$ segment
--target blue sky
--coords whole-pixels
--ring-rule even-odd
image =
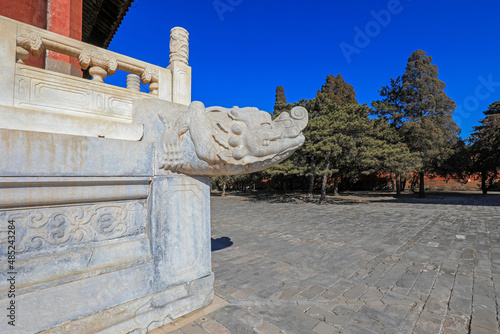
[[[482,117],[489,104],[500,99],[500,4],[498,0],[377,0],[325,1],[201,0],[195,1],[135,0],[108,49],[160,66],[168,66],[169,30],[179,25],[190,32],[190,65],[193,69],[192,99],[201,101],[207,106],[253,106],[272,113],[276,86],[283,85],[288,102],[312,98],[325,81],[327,75],[340,73],[355,89],[358,102],[369,104],[380,97],[378,90],[392,79],[403,74],[408,58],[413,51],[421,49],[433,58],[433,64],[438,66],[440,79],[445,82],[447,95],[458,105],[453,117],[462,130],[461,136],[465,138]],[[125,78],[119,76],[106,79],[108,83],[124,85]]]

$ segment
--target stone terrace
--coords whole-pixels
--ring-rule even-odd
[[[215,276],[215,293],[229,304],[178,329],[174,333],[379,333],[499,333],[500,275],[500,195],[458,194],[433,194],[422,200],[409,196],[395,199],[391,196],[369,197],[347,197],[333,204],[320,205],[309,203],[259,200],[251,197],[212,197],[212,259]],[[166,327],[154,333],[168,332]]]

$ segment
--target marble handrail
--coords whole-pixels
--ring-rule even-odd
[[[159,70],[163,68],[127,56],[104,49],[64,36],[39,28],[18,22],[18,27],[16,39],[17,45],[16,53],[18,62],[21,63],[29,57],[29,51],[34,56],[38,56],[42,54],[44,50],[49,50],[69,56],[78,58],[80,64],[83,69],[89,68],[89,72],[93,76],[93,80],[102,82],[106,76],[114,74],[116,70],[120,70],[140,76],[144,84],[150,84],[150,90],[152,94],[158,95]]]
[[[0,25],[7,25],[16,28],[9,31],[2,29],[3,38],[7,37],[5,33],[12,33],[16,35],[8,38],[10,44],[13,37],[16,43],[14,48],[15,56],[15,62],[22,64],[30,55],[37,57],[43,54],[47,50],[76,58],[83,70],[88,69],[93,82],[103,82],[103,79],[119,70],[139,76],[142,83],[149,86],[150,94],[164,100],[188,105],[191,101],[191,69],[188,64],[189,52],[188,33],[184,28],[174,27],[170,33],[170,51],[169,64],[166,68],[152,64],[101,48],[43,29],[26,24],[0,15]]]
[[[134,124],[132,107],[135,100],[148,98],[171,102],[187,106],[191,103],[191,68],[188,64],[188,33],[184,28],[175,27],[170,32],[170,54],[168,67],[162,67],[95,46],[5,17],[0,15],[0,116],[3,120],[0,128],[30,131],[35,131],[139,141],[143,134],[142,125]],[[76,58],[81,67],[89,70],[93,80],[86,79],[58,70],[54,66],[36,67],[23,63],[31,56],[38,57],[49,51]],[[103,79],[114,74],[118,69],[129,74],[127,88],[105,83]],[[149,94],[140,92],[140,81],[149,87]]]

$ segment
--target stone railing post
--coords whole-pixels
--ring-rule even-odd
[[[189,54],[189,34],[184,28],[176,27],[171,30],[170,37],[170,60],[168,68],[169,68],[172,74],[172,102],[188,105],[191,101],[191,68],[188,64]]]

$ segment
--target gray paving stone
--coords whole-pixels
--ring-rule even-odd
[[[214,320],[210,320],[208,321],[203,323],[202,326],[203,329],[210,334],[230,334],[230,330],[223,326],[218,322]]]
[[[185,326],[181,329],[184,334],[206,334],[207,332],[201,328],[201,327],[194,323],[193,323]]]
[[[493,312],[488,311],[479,309],[479,310],[474,309],[471,324],[477,326],[482,327],[488,329],[492,331],[498,330],[499,324],[499,323],[497,319],[497,315]]]
[[[211,318],[216,321],[221,325],[229,330],[230,333],[240,333],[244,334],[248,333],[252,333],[254,332],[252,327],[240,321],[232,315],[231,311],[234,307],[228,307],[218,310],[211,314]]]
[[[356,323],[348,323],[342,327],[342,331],[346,333],[353,334],[375,334],[378,333],[368,328]]]
[[[317,319],[306,314],[295,308],[291,307],[287,307],[282,310],[287,315],[285,320],[284,318],[283,321],[287,321],[294,322],[300,324],[300,327],[309,330],[311,330],[321,321]]]
[[[308,289],[300,293],[301,296],[308,299],[312,299],[317,296],[326,291],[326,289],[315,285]]]
[[[313,331],[319,334],[327,334],[340,333],[340,330],[335,327],[324,322],[320,322],[317,326],[313,328]]]
[[[367,291],[369,287],[363,284],[356,284],[353,286],[343,294],[346,299],[354,300],[359,298],[360,297]]]
[[[406,312],[403,310],[392,316],[393,317],[388,317],[386,313],[382,311],[371,308],[367,306],[363,306],[359,312],[359,313],[367,316],[372,319],[384,324],[385,325],[392,328],[398,328],[401,324],[406,316]]]
[[[235,307],[228,310],[233,317],[252,328],[260,326],[263,322],[263,319],[259,317],[252,312],[247,308],[243,307]]]
[[[254,329],[256,333],[263,334],[279,334],[284,332],[277,327],[268,322],[265,322],[255,328]]]
[[[353,286],[353,283],[345,282],[346,281],[341,281],[336,284],[327,290],[322,294],[323,297],[327,299],[334,299],[341,295]]]
[[[470,328],[470,333],[473,334],[491,334],[492,332],[492,330],[490,329],[481,327],[474,324],[474,322],[473,322]]]

